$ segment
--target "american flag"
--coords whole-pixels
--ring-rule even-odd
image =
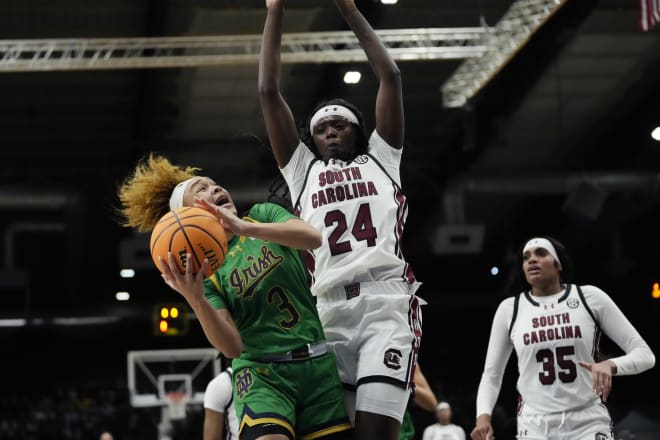
[[[654,25],[660,22],[660,0],[640,0],[640,26],[643,31],[647,31],[651,29]]]

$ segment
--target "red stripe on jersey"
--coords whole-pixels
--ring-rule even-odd
[[[397,185],[395,185],[395,190],[394,194],[397,207],[397,218],[395,234],[396,240],[396,244],[395,253],[399,259],[405,262],[404,272],[402,276],[405,281],[410,283],[416,280],[415,276],[409,263],[405,259],[402,248],[402,242],[406,216],[407,212],[407,200],[405,196]]]
[[[412,343],[411,358],[408,363],[408,370],[406,379],[408,383],[412,385],[414,381],[414,373],[416,366],[418,354],[421,342],[422,332],[422,319],[419,298],[412,294],[409,301],[408,324],[414,336]]]

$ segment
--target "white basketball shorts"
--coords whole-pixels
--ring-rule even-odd
[[[576,440],[613,440],[612,423],[609,412],[603,403],[598,402],[580,409],[558,413],[540,414],[535,412],[530,408],[524,405],[517,419],[517,438],[521,440],[563,440],[567,439]]]
[[[355,409],[390,416],[401,421],[407,404],[422,333],[421,328],[422,321],[421,310],[422,299],[414,295],[414,288],[403,282],[371,282],[334,290],[332,295],[328,294],[318,299],[317,307],[329,347],[336,355],[339,375],[346,388],[355,391]],[[353,409],[348,405],[349,413]],[[382,398],[389,395],[389,399]]]

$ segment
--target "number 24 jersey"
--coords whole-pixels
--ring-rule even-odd
[[[303,143],[299,144],[290,161],[281,171],[289,186],[295,211],[301,218],[321,230],[324,244],[312,252],[314,277],[313,294],[322,296],[325,291],[336,286],[342,286],[357,282],[382,281],[414,281],[414,274],[404,258],[401,246],[404,225],[408,211],[407,201],[401,190],[399,168],[402,150],[391,147],[374,130],[369,141],[369,153],[357,156],[351,163],[333,159],[326,163],[318,159]]]

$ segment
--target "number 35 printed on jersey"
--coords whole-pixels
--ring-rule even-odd
[[[577,374],[577,367],[574,361],[567,357],[575,354],[575,350],[573,346],[560,346],[555,348],[554,352],[548,348],[539,350],[536,354],[536,361],[542,363],[543,370],[539,374],[539,379],[542,385],[550,385],[554,383],[558,377],[562,383],[570,383],[576,380]],[[558,373],[556,367],[560,367]]]

